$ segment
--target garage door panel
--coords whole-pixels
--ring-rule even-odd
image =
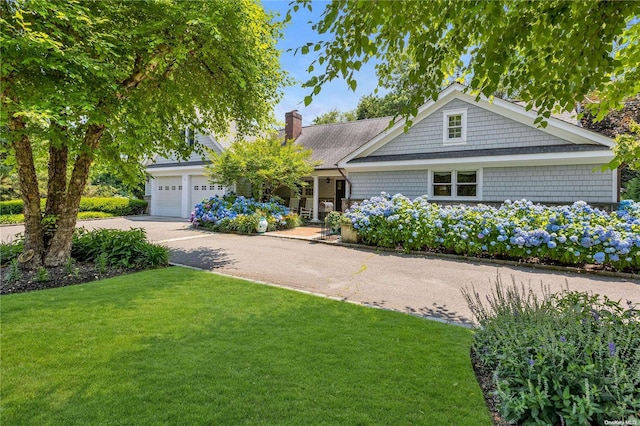
[[[156,194],[155,210],[154,215],[162,216],[181,217],[182,192],[181,177],[160,177],[156,178],[157,189]]]
[[[225,188],[223,185],[216,183],[211,183],[207,177],[197,176],[193,176],[191,184],[191,201],[193,206],[216,195],[222,196],[226,193]]]

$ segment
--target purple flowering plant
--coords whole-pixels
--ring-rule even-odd
[[[553,294],[543,287],[541,296],[523,285],[504,286],[499,276],[490,295],[481,295],[473,289],[464,289],[463,294],[480,327],[474,333],[473,353],[484,367],[491,370],[503,418],[515,424],[606,424],[605,420],[636,418],[640,395],[640,313],[631,301],[623,305],[604,296],[566,290]]]

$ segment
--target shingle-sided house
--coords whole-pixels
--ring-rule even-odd
[[[596,205],[609,206],[619,200],[618,172],[595,170],[614,158],[610,148],[615,144],[610,138],[584,129],[569,115],[551,116],[545,129],[534,124],[536,112],[527,110],[520,104],[497,99],[490,101],[484,98],[477,101],[457,83],[442,91],[437,101],[431,101],[421,107],[410,128],[406,133],[403,119],[389,127],[390,117],[324,125],[302,127],[302,117],[295,111],[287,113],[284,135],[313,150],[312,160],[320,161],[302,192],[302,198],[312,198],[315,220],[320,202],[331,201],[339,210],[351,202],[361,200],[384,192],[412,197],[426,195],[432,200],[444,203],[453,202],[491,203],[524,198],[539,203],[571,203],[580,199]],[[178,213],[177,207],[167,211],[168,194],[153,189],[189,184],[189,188],[206,186],[207,190],[212,187],[201,174],[202,160],[178,163],[166,159],[149,166],[148,171],[160,181],[151,184],[151,214]],[[186,217],[195,203],[209,194],[191,189],[172,198],[181,200],[179,216]],[[277,193],[285,199],[292,196],[287,190]],[[210,143],[213,139],[199,135],[198,140]],[[217,149],[225,149],[218,142]]]
[[[525,199],[542,203],[569,203],[580,200],[595,204],[609,205],[618,201],[618,174],[614,171],[594,171],[614,158],[611,149],[614,143],[611,139],[580,127],[577,121],[566,115],[550,118],[545,129],[534,124],[536,113],[525,109],[522,105],[498,99],[475,101],[475,97],[465,93],[463,85],[453,84],[441,92],[437,101],[431,101],[421,107],[408,132],[404,132],[404,121],[396,123],[341,159],[337,165],[347,172],[351,186],[351,199],[363,199],[382,192],[401,193],[410,197],[426,194],[430,199],[445,202],[501,202],[507,199]]]

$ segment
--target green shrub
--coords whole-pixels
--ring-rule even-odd
[[[114,214],[102,212],[90,211],[87,211],[83,212],[79,212],[78,215],[78,219],[81,220],[86,219],[90,219],[107,218],[114,217]]]
[[[136,199],[129,199],[129,211],[131,212],[126,214],[133,215],[138,215],[146,213],[148,205],[148,202],[144,200]]]
[[[22,200],[11,200],[7,201],[0,201],[0,215],[10,215],[21,214],[23,213],[24,205]]]
[[[117,216],[121,216],[141,214],[145,211],[148,203],[143,200],[136,200],[132,199],[115,197],[105,198],[91,198],[87,197],[81,199],[79,211],[95,211],[113,214]]]
[[[3,278],[6,282],[11,283],[15,282],[21,278],[21,272],[19,267],[19,263],[17,259],[12,259],[5,271],[5,274]]]
[[[146,268],[160,266],[168,265],[168,251],[166,247],[150,243],[146,239],[146,231],[141,228],[132,228],[128,231],[112,229],[100,229],[89,231],[84,228],[78,228],[74,234],[72,249],[72,258],[81,261],[97,261],[99,257],[108,265],[116,267],[135,268]]]
[[[480,326],[474,337],[473,349],[480,361],[493,372],[502,414],[507,420],[522,424],[553,425],[557,424],[576,425],[605,424],[605,420],[635,420],[640,406],[640,313],[628,302],[628,309],[624,309],[619,303],[600,296],[566,290],[554,296],[547,289],[539,299],[531,290],[515,284],[505,289],[499,278],[492,293],[485,301],[476,291],[463,290],[464,295]]]
[[[0,216],[0,224],[19,224],[24,222],[24,215],[22,214],[11,214],[3,215],[5,214],[1,215]]]
[[[100,212],[92,211],[84,211],[78,213],[78,219],[81,220],[87,219],[108,218],[116,216],[111,213]],[[13,214],[11,215],[0,215],[0,224],[19,224],[24,222],[24,214]]]
[[[0,265],[4,265],[10,263],[19,256],[22,252],[24,248],[24,244],[23,240],[20,235],[19,238],[13,241],[4,243],[0,243]]]
[[[134,215],[143,214],[147,208],[148,202],[143,200],[131,199],[120,197],[82,197],[78,211],[83,212],[89,212],[87,211],[109,213],[117,216]],[[22,214],[24,206],[22,200],[11,200],[9,201],[0,201],[0,215],[7,215]],[[41,208],[44,209],[46,203],[46,199],[41,199]]]
[[[624,192],[623,191],[622,198],[627,199],[631,199],[637,202],[640,202],[640,177],[636,177],[627,182]]]

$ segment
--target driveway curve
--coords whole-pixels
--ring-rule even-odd
[[[354,302],[436,318],[443,321],[470,324],[472,317],[460,289],[474,287],[480,295],[488,294],[498,276],[506,285],[512,282],[528,284],[539,294],[543,285],[554,293],[564,288],[607,295],[610,299],[640,303],[640,281],[635,280],[539,269],[528,267],[496,265],[473,261],[454,260],[351,248],[303,240],[257,236],[212,233],[194,229],[183,219],[140,216],[81,222],[81,226],[88,228],[119,228],[144,227],[150,240],[164,244],[170,248],[172,262],[238,277],[250,279]],[[21,231],[22,227],[1,227],[2,240],[6,241],[12,235]]]

